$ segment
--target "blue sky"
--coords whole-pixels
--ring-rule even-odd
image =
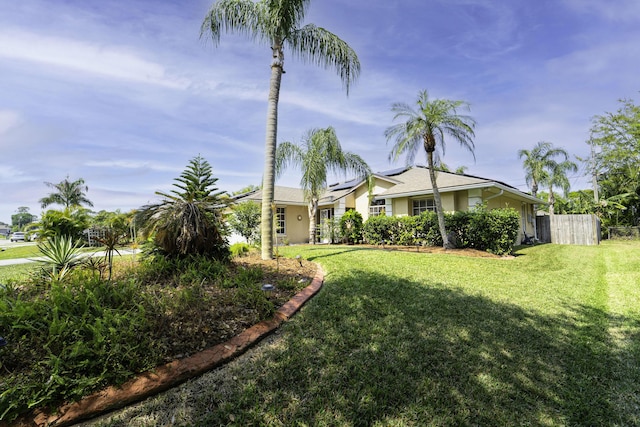
[[[38,200],[49,192],[44,182],[59,182],[65,178],[85,178],[95,210],[130,210],[155,200],[154,191],[167,190],[192,158],[200,154],[211,163],[220,189],[231,192],[262,180],[266,107],[269,78],[270,49],[239,36],[224,35],[218,48],[199,37],[201,23],[212,2],[203,0],[180,1],[156,0],[19,0],[0,3],[0,221],[8,222],[19,206],[28,206],[32,214],[41,215]],[[298,142],[310,128],[334,126],[344,149],[361,155],[376,172],[405,164],[403,159],[394,165],[388,162],[389,147],[382,133],[394,122],[390,107],[393,102],[413,103],[419,91],[426,88],[432,97],[465,100],[471,104],[471,115],[476,119],[475,158],[451,141],[442,160],[452,168],[466,165],[468,174],[497,179],[528,192],[517,151],[545,139],[577,156],[586,156],[591,117],[618,109],[618,98],[638,98],[640,67],[640,3],[636,0],[404,0],[312,0],[304,22],[322,26],[338,35],[356,50],[362,65],[362,75],[347,97],[336,74],[286,56],[280,103],[278,141]],[[588,188],[590,180],[581,173],[571,177],[573,189]],[[292,170],[276,184],[296,186],[300,175]]]

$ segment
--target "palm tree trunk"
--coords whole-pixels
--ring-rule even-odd
[[[308,208],[309,218],[309,243],[314,244],[316,243],[316,224],[317,204],[317,200],[312,199],[309,204]]]
[[[444,213],[443,210],[442,203],[438,187],[437,188],[436,177],[433,161],[433,151],[428,151],[427,155],[429,170],[429,174],[432,186],[434,198],[435,202],[439,228],[443,242],[443,248],[448,249],[452,249],[453,247],[449,241],[446,230],[445,225]]]
[[[273,52],[273,60],[271,66],[271,74],[267,114],[266,136],[265,143],[265,162],[262,195],[261,244],[261,256],[263,260],[268,260],[273,258],[273,213],[275,174],[275,157],[277,138],[277,126],[279,94],[283,70],[282,65],[282,54],[278,43],[274,43]]]

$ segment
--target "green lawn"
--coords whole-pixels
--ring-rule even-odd
[[[173,419],[176,425],[422,426],[426,425],[535,426],[640,426],[640,243],[605,243],[596,247],[543,245],[521,249],[513,259],[466,258],[462,256],[370,250],[344,246],[292,247],[282,249],[288,257],[299,254],[322,265],[326,272],[324,289],[272,338],[247,360],[230,364],[228,375],[215,375],[203,386],[204,379],[193,381],[98,424],[150,426]]]
[[[36,257],[41,255],[36,245],[19,245],[15,246],[11,246],[3,248],[4,250],[0,251],[0,260],[14,259],[21,258],[27,258]]]

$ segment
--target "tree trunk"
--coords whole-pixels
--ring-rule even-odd
[[[448,249],[453,249],[453,245],[449,241],[446,230],[445,224],[444,213],[441,200],[440,194],[437,186],[436,179],[436,175],[434,170],[433,159],[433,152],[428,150],[427,155],[429,170],[429,174],[432,186],[438,221],[438,225],[443,242],[443,248]]]
[[[317,204],[317,200],[312,199],[308,206],[309,222],[309,243],[314,244],[316,243],[316,224]]]
[[[549,213],[550,215],[554,215],[554,211],[555,197],[552,187],[551,189],[550,187],[548,200],[549,202]]]
[[[266,135],[265,142],[265,164],[263,173],[262,200],[261,239],[261,255],[263,260],[268,260],[273,258],[273,213],[275,174],[275,156],[277,140],[277,126],[279,94],[283,69],[283,55],[281,50],[280,43],[274,42],[269,93],[267,115]]]

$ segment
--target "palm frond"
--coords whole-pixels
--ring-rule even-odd
[[[347,93],[360,74],[360,63],[356,53],[348,44],[336,35],[325,29],[312,24],[308,24],[301,28],[294,31],[287,35],[285,39],[292,52],[293,56],[300,58],[302,60],[327,69],[334,69],[338,74]]]

